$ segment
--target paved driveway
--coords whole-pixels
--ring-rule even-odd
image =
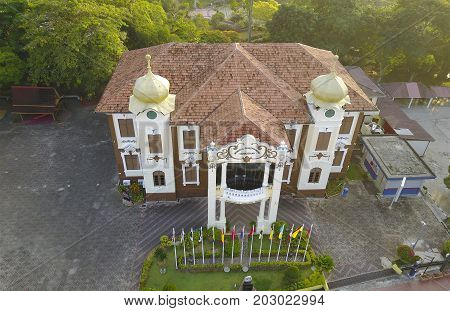
[[[435,180],[428,180],[424,183],[428,188],[432,199],[450,216],[450,191],[442,181],[449,173],[448,169],[450,165],[450,105],[445,106],[432,106],[431,110],[423,106],[414,106],[409,109],[404,107],[403,110],[410,118],[416,121],[430,133],[436,141],[430,143],[423,159],[430,167],[437,176]]]
[[[146,209],[123,207],[116,189],[117,179],[111,143],[105,116],[93,114],[92,108],[71,107],[63,116],[63,122],[38,125],[13,124],[9,118],[0,121],[0,229],[0,289],[35,290],[121,290],[136,289],[140,268],[147,252],[157,244],[161,234],[167,234],[171,229],[206,224],[207,215],[206,198],[184,199],[177,203],[150,204]],[[388,210],[374,197],[368,195],[361,183],[352,184],[348,199],[317,199],[301,200],[283,196],[280,203],[279,218],[297,224],[316,224],[312,239],[317,251],[330,253],[336,260],[337,268],[330,278],[337,279],[379,269],[381,256],[392,256],[396,245],[403,240],[416,238],[418,224],[422,218],[429,224],[425,239],[430,247],[438,246],[445,237],[445,232],[436,222],[431,213],[420,200],[403,200],[394,210]],[[256,218],[258,206],[229,206],[227,213],[231,223],[248,223]]]

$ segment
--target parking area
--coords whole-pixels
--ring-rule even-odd
[[[436,203],[441,208],[450,216],[450,190],[444,184],[443,179],[449,175],[450,155],[450,107],[448,104],[445,106],[433,106],[430,110],[423,106],[414,106],[409,109],[404,106],[403,111],[412,119],[418,122],[436,141],[430,143],[423,159],[438,177],[434,180],[425,181],[425,186],[427,187],[431,197]]]

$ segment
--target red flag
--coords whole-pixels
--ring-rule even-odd
[[[306,228],[306,236],[307,238],[310,234],[310,229]]]
[[[236,233],[235,226],[234,226],[231,233],[232,239],[233,240],[235,240]]]
[[[255,231],[255,229],[253,225],[248,235],[249,237],[253,236],[253,235]]]

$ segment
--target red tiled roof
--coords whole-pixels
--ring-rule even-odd
[[[128,102],[135,80],[146,73],[145,54],[152,54],[152,71],[168,79],[171,84],[170,92],[177,95],[175,111],[170,117],[173,124],[199,123],[239,89],[250,97],[269,113],[282,122],[295,121],[301,123],[310,123],[310,117],[302,95],[309,90],[311,80],[319,75],[329,73],[335,62],[331,52],[295,43],[283,44],[241,44],[237,43],[227,44],[207,44],[170,43],[127,52],[122,57],[96,109],[97,112],[113,113],[128,112]],[[377,110],[342,65],[338,64],[336,70],[348,87],[352,105],[347,105],[346,110]]]
[[[199,124],[201,128],[200,138],[202,147],[206,147],[210,142],[214,142],[219,145],[224,145],[234,141],[246,134],[252,135],[258,139],[274,146],[280,145],[283,140],[289,147],[289,142],[285,128],[282,122],[261,106],[245,93],[238,89],[213,111],[202,120]]]

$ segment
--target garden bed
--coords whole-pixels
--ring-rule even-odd
[[[303,234],[296,262],[294,258],[300,235],[292,240],[288,261],[286,257],[288,245],[288,233],[281,241],[274,238],[272,245],[271,258],[268,263],[270,241],[267,235],[263,238],[261,262],[258,260],[260,241],[256,234],[253,243],[252,260],[249,266],[249,255],[250,245],[246,245],[241,265],[240,254],[241,240],[236,239],[234,249],[234,260],[231,264],[231,257],[232,241],[230,236],[225,236],[224,263],[222,263],[222,242],[215,240],[215,263],[212,262],[212,230],[204,230],[203,246],[204,250],[205,261],[203,264],[201,241],[198,237],[198,232],[194,233],[194,237],[191,241],[189,235],[185,235],[186,265],[183,249],[183,245],[178,237],[176,242],[178,269],[175,268],[175,261],[174,246],[167,236],[161,237],[161,245],[151,252],[143,266],[140,285],[140,290],[231,290],[238,289],[244,277],[250,274],[253,278],[255,287],[259,290],[295,290],[326,285],[325,279],[322,272],[322,267],[328,266],[332,268],[332,259],[327,256],[320,256],[318,259],[309,244],[303,263],[307,239],[306,231]],[[194,241],[195,265],[192,256],[192,241]],[[280,252],[279,261],[275,259],[280,245]],[[323,257],[327,257],[331,264],[327,264]],[[243,272],[243,267],[248,268],[248,272]],[[216,231],[216,238],[220,237],[220,233]],[[229,268],[228,272],[224,272],[224,267]],[[250,237],[246,242],[251,243]]]

